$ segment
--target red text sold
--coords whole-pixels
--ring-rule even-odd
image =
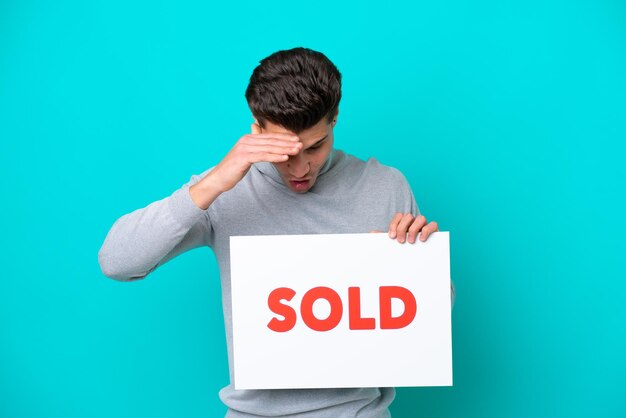
[[[309,328],[316,331],[329,331],[335,328],[342,319],[344,311],[344,304],[339,294],[334,290],[328,287],[316,287],[309,290],[303,295],[300,305],[300,315],[305,325]],[[417,309],[416,299],[409,289],[399,286],[380,286],[379,291],[379,329],[397,329],[405,327],[411,323],[415,317]],[[282,301],[290,302],[296,294],[292,288],[282,287],[274,290],[268,296],[268,307],[275,314],[280,315],[284,319],[272,318],[268,324],[268,328],[276,332],[286,332],[293,329],[297,321],[297,313],[295,309]],[[349,330],[371,330],[376,328],[376,319],[371,317],[361,317],[361,300],[359,287],[348,287],[348,306]],[[313,304],[320,299],[325,299],[330,305],[330,314],[325,318],[317,318],[313,311]],[[404,304],[404,310],[402,314],[396,317],[392,316],[392,299],[399,299]]]

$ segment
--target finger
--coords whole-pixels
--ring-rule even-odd
[[[292,144],[292,146],[286,147],[282,146],[260,145],[247,145],[243,148],[246,152],[251,153],[264,153],[283,154],[294,155],[298,154],[301,148],[301,145]]]
[[[247,161],[251,164],[258,162],[282,162],[288,160],[289,156],[285,154],[265,153],[250,153]]]
[[[284,133],[260,133],[256,134],[248,134],[244,136],[251,138],[274,139],[281,139],[291,141],[299,141],[299,137],[295,135]]]
[[[377,230],[374,230],[370,231],[370,233],[380,233],[383,231]]]
[[[398,224],[397,231],[397,241],[400,243],[404,243],[406,239],[406,236],[409,225],[410,226],[414,219],[413,215],[409,213],[406,213],[402,218]]]
[[[261,134],[262,131],[255,118],[255,122],[251,124],[251,133],[254,134]]]
[[[239,142],[249,145],[268,145],[289,147],[298,146],[303,146],[302,142],[295,142],[291,140],[277,139],[269,138],[271,139],[258,138],[257,136],[251,137],[253,136],[244,136]]]
[[[402,213],[396,213],[392,219],[389,225],[388,232],[389,230],[389,236],[391,239],[395,239],[396,237],[397,230],[397,226],[400,220],[402,219],[403,215]]]
[[[421,216],[416,217],[414,221],[410,227],[409,226],[408,237],[408,242],[412,244],[413,243],[415,243],[418,232],[427,224],[427,221],[425,217],[420,215]]]
[[[422,241],[426,241],[426,240],[432,233],[437,231],[439,230],[438,225],[435,221],[431,222],[423,228],[420,234],[420,240]]]

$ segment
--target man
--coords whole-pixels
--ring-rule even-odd
[[[106,276],[119,280],[140,279],[175,256],[205,244],[213,249],[219,263],[231,380],[233,369],[229,236],[244,235],[355,233],[386,230],[391,238],[401,243],[414,243],[416,239],[424,240],[439,227],[420,216],[413,194],[404,176],[396,169],[382,165],[374,159],[364,161],[333,148],[334,138],[333,129],[337,122],[341,90],[341,75],[333,63],[321,53],[301,47],[277,52],[262,60],[253,72],[245,95],[254,119],[250,134],[243,135],[219,164],[195,176],[168,197],[123,216],[112,226],[99,253],[100,266]],[[395,395],[394,388],[357,388],[278,390],[234,390],[232,383],[220,391],[220,398],[229,407],[226,417],[389,417],[388,407]],[[310,263],[323,262],[310,253]]]

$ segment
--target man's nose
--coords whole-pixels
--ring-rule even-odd
[[[305,176],[309,173],[310,169],[310,165],[308,161],[304,157],[301,153],[290,157],[287,164],[289,169],[289,173],[292,177],[297,178],[301,178]]]

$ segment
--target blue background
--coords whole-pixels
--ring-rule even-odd
[[[121,215],[167,196],[196,174],[215,164],[250,127],[251,119],[243,94],[257,61],[277,50],[305,46],[324,52],[343,72],[344,86],[335,145],[362,158],[374,157],[405,172],[423,213],[451,232],[453,277],[458,297],[453,314],[454,388],[401,388],[392,409],[394,417],[626,417],[624,376],[626,371],[625,245],[626,35],[626,3],[619,0],[378,2],[249,2],[223,3],[176,1],[54,1],[4,0],[0,4],[0,185],[2,190],[0,308],[0,416],[4,418],[41,417],[215,417],[225,413],[216,392],[229,381],[217,266],[209,248],[195,249],[161,267],[144,280],[123,284],[101,275],[96,255],[112,223]]]

